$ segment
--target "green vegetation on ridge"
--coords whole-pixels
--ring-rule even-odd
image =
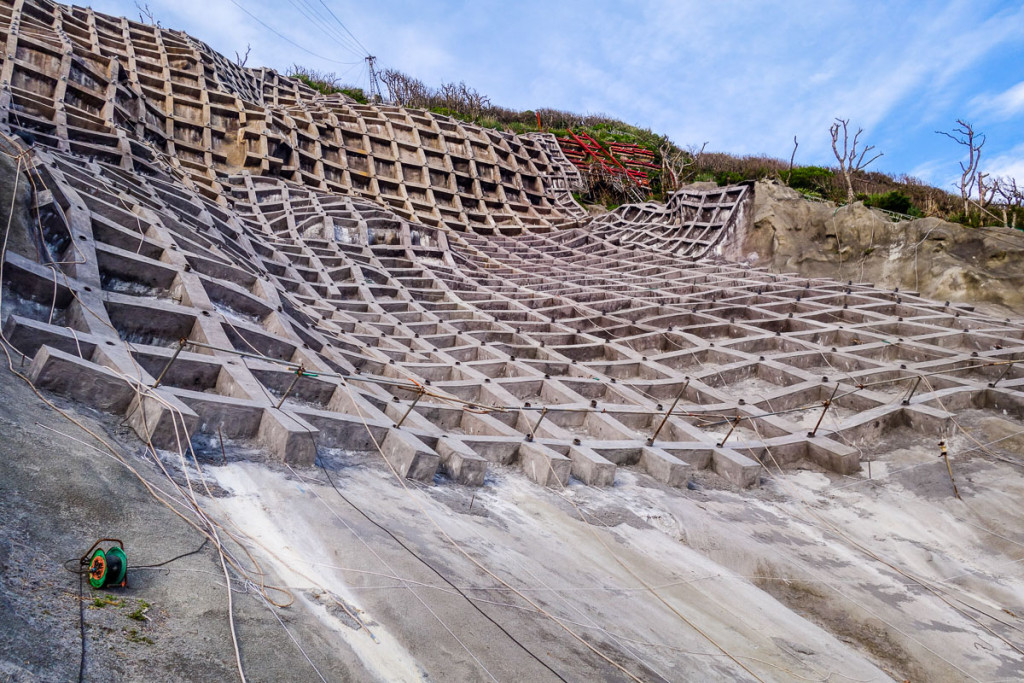
[[[845,181],[838,168],[796,165],[782,159],[765,155],[741,156],[717,152],[705,152],[695,146],[683,150],[666,136],[601,114],[580,114],[547,108],[519,111],[491,104],[490,99],[462,83],[443,83],[435,90],[404,73],[389,69],[380,75],[389,102],[399,106],[422,109],[484,127],[519,134],[543,131],[561,138],[568,137],[570,132],[585,133],[606,147],[613,142],[637,145],[654,153],[654,163],[662,169],[650,174],[649,198],[661,201],[679,184],[710,181],[721,185],[760,180],[777,180],[811,198],[819,198],[842,204],[848,200]],[[933,216],[975,227],[984,224],[1024,225],[1024,207],[1010,201],[964,211],[965,202],[960,196],[907,175],[895,176],[875,171],[855,170],[850,173],[856,199],[868,206],[917,217]],[[288,73],[323,94],[343,93],[362,103],[368,102],[362,89],[341,85],[335,74],[324,74],[295,65]],[[611,207],[630,200],[623,190],[599,183],[582,196],[575,197],[579,203],[599,203]]]

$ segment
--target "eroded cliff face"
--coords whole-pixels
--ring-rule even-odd
[[[775,272],[793,272],[810,277],[828,277],[861,283],[872,283],[880,288],[913,290],[933,299],[970,303],[994,313],[1024,314],[1024,232],[1000,227],[973,229],[934,218],[893,223],[886,214],[867,208],[861,202],[842,207],[809,201],[790,188],[768,183],[757,183],[755,195],[755,215],[747,227],[738,231],[735,239],[724,247],[723,257],[765,267]]]

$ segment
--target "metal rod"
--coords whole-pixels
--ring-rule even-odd
[[[225,466],[227,463],[227,458],[226,451],[224,443],[224,439],[220,425],[218,425],[217,429],[222,456],[222,462]]]
[[[949,476],[953,489],[956,498],[962,500],[957,487],[948,457],[947,446],[945,441],[940,441],[941,453],[941,457],[944,458]]]
[[[155,381],[151,388],[156,388],[160,385],[169,369],[184,347],[188,344],[188,340],[182,337],[179,341],[179,345],[170,358]]]
[[[902,405],[909,405],[912,397],[916,391],[924,376],[918,376],[916,381],[913,385],[906,397],[902,400]]]
[[[646,442],[648,446],[653,446],[655,440],[679,402],[690,382],[689,378],[687,378],[683,386],[675,398],[669,409],[652,435]]]
[[[547,406],[541,410],[540,416],[530,432],[525,439],[531,443],[534,439],[535,434],[541,423],[544,419],[548,411]]]
[[[1012,361],[1000,375],[997,379],[989,384],[989,387],[995,387],[998,383],[1000,381],[1008,374],[1016,361]]]
[[[737,415],[733,421],[731,426],[725,437],[720,441],[722,442],[717,443],[717,447],[722,447],[731,434],[742,419],[740,415]]]
[[[303,374],[303,367],[300,365],[295,372],[295,376],[282,396],[276,407],[279,410],[294,387]]]
[[[823,402],[823,409],[815,426],[812,431],[808,433],[808,438],[813,438],[821,424],[839,388],[839,384],[838,382],[829,398]]]
[[[425,391],[421,388],[417,395],[403,415],[399,421],[395,424],[395,428],[400,428],[408,416],[425,393]]]

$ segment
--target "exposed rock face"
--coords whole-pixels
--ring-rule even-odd
[[[753,222],[725,247],[725,257],[782,272],[795,272],[808,277],[827,277],[874,284],[879,288],[915,290],[930,298],[975,304],[998,312],[1024,313],[1024,271],[1020,267],[1024,253],[1024,233],[1001,227],[973,229],[933,218],[893,223],[887,215],[858,203],[845,207],[809,201],[794,190],[769,183],[757,183],[755,195],[755,214]]]

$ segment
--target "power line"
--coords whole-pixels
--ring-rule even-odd
[[[354,64],[356,62],[344,62],[328,58],[313,52],[309,50],[288,38],[263,21],[235,0],[230,0],[230,2],[264,27],[289,44],[316,58],[332,63],[346,65]]]
[[[324,6],[330,14],[341,27],[363,51],[363,55],[369,56],[369,51],[361,43],[338,18],[330,8],[323,0],[319,0],[320,4]]]
[[[307,0],[289,0],[310,22],[316,25],[329,38],[355,55],[361,57],[363,56],[362,52],[356,47],[351,38],[347,37],[343,34],[335,27],[329,23],[328,19],[313,5]]]

